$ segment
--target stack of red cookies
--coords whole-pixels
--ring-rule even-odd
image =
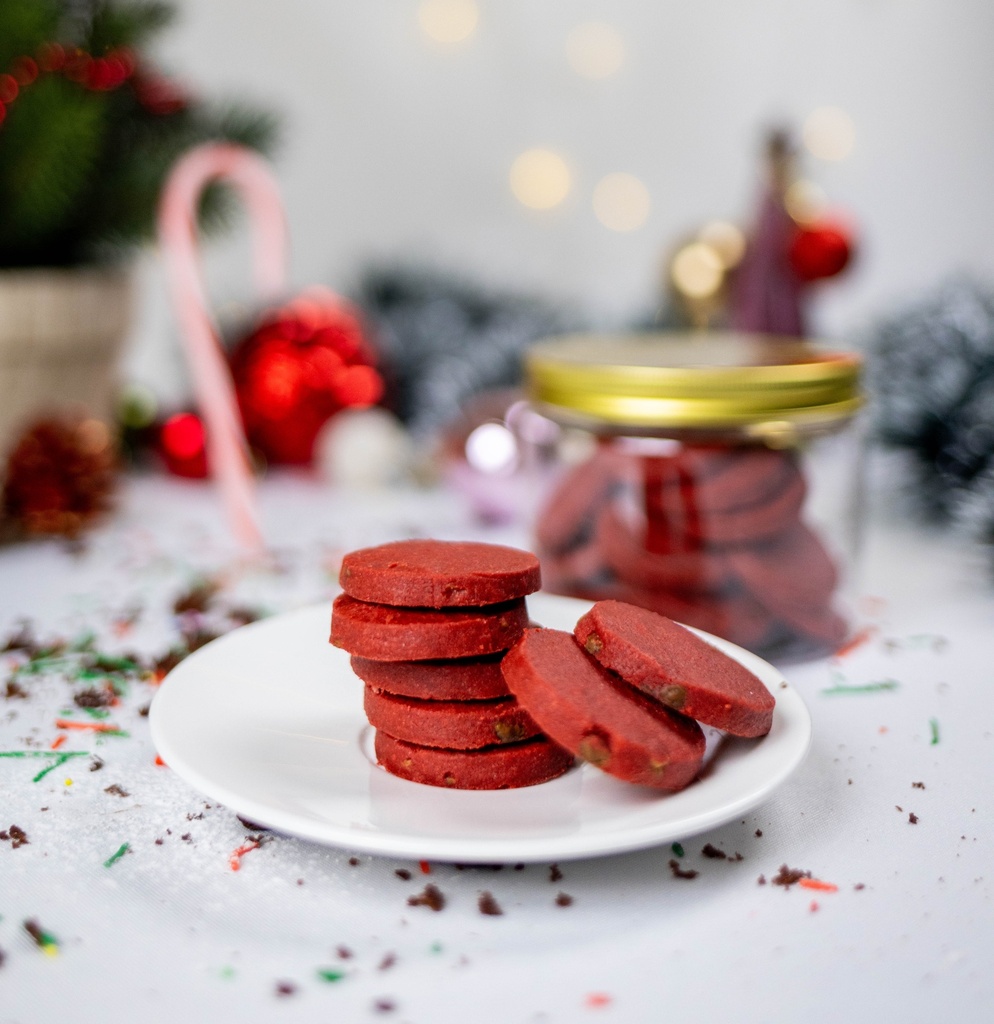
[[[797,641],[831,650],[843,639],[847,626],[831,607],[839,573],[820,539],[801,517],[808,486],[793,453],[758,447],[685,446],[675,454],[659,455],[623,451],[613,445],[603,445],[594,456],[566,477],[546,505],[536,528],[547,589],[589,598],[613,598],[639,605],[755,649],[768,650]]]
[[[571,755],[548,739],[508,690],[499,666],[504,652],[521,637],[529,621],[524,597],[540,588],[539,560],[530,553],[511,548],[477,543],[410,539],[352,552],[343,559],[340,580],[344,593],[334,601],[330,642],[352,654],[352,669],[365,683],[364,709],[375,730],[376,759],[390,772],[412,781],[464,789],[498,789],[532,785],[559,776],[573,764]]]

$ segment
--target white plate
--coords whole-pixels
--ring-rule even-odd
[[[559,860],[627,851],[681,839],[730,821],[763,802],[802,762],[810,741],[812,720],[801,698],[770,664],[724,640],[706,638],[757,674],[777,697],[772,731],[760,740],[711,739],[712,758],[702,777],[680,793],[666,794],[617,781],[586,764],[549,783],[521,789],[487,792],[445,790],[396,778],[375,765],[369,753],[369,730],[362,708],[363,683],[350,670],[348,655],[328,644],[330,605],[309,607],[243,627],[195,652],[168,675],[155,698],[150,713],[152,735],[161,758],[190,785],[244,817],[275,830],[327,844],[378,854],[471,863]],[[529,598],[529,614],[544,625],[570,630],[589,603],[541,594]]]

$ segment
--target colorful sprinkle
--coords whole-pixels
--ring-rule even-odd
[[[118,848],[116,852],[109,857],[103,864],[104,868],[109,868],[124,856],[130,850],[130,843],[125,842]]]
[[[833,883],[831,883],[808,877],[802,877],[797,880],[797,884],[804,888],[817,891],[830,893],[838,891],[838,886]]]
[[[858,631],[850,640],[835,651],[834,658],[841,658],[851,653],[869,641],[878,631],[878,627],[874,626],[868,626]]]
[[[337,969],[327,968],[319,968],[316,973],[319,979],[328,983],[334,983],[346,978],[346,973]]]
[[[930,745],[937,745],[940,739],[939,726],[938,720],[934,717],[929,719],[931,735]]]
[[[23,926],[25,930],[30,935],[37,945],[46,955],[54,956],[58,954],[59,946],[58,940],[50,933],[43,929],[35,919],[24,920]]]
[[[611,1004],[613,1000],[609,994],[601,992],[589,993],[585,998],[585,1005],[589,1008],[595,1009],[605,1007]]]
[[[254,840],[233,851],[229,858],[229,866],[232,871],[236,871],[240,870],[241,864],[241,860],[247,853],[259,848],[261,844],[259,841]]]
[[[166,762],[162,759],[160,755],[157,754],[154,760],[154,765],[161,767],[167,767]]]
[[[66,742],[67,738],[66,734],[62,733],[56,737],[50,746],[50,750],[57,750]]]
[[[97,722],[78,722],[60,718],[56,720],[55,724],[56,728],[89,731],[106,735],[112,735],[124,737],[128,737],[130,735],[111,723]]]
[[[429,862],[425,860],[420,860],[419,865],[420,869],[423,874],[431,874],[431,868]]]
[[[678,842],[674,842],[671,846],[671,850],[676,857],[683,857],[685,853],[683,846]]]
[[[866,684],[854,685],[849,685],[837,683],[831,687],[820,691],[825,695],[860,694],[896,691],[901,685],[897,680],[887,679]]]

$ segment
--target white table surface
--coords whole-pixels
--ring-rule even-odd
[[[90,772],[91,758],[74,758],[32,783],[43,760],[0,759],[0,831],[18,824],[30,842],[0,844],[0,1024],[177,1020],[454,1022],[786,1022],[990,1020],[994,1003],[994,807],[994,574],[977,548],[909,524],[878,488],[865,559],[861,624],[876,629],[871,639],[848,655],[784,669],[814,715],[814,743],[803,766],[768,802],[743,819],[684,841],[683,865],[700,873],[691,881],[672,876],[670,847],[566,863],[554,882],[550,864],[475,869],[381,858],[275,836],[230,870],[229,858],[249,833],[238,820],[156,764],[146,719],[137,712],[153,696],[151,684],[136,684],[111,716],[128,737],[71,735],[60,750],[97,752],[105,765]],[[57,542],[0,548],[0,640],[27,618],[41,637],[74,637],[92,629],[102,650],[162,653],[178,636],[171,602],[202,574],[224,573],[223,600],[278,611],[330,597],[341,552],[410,533],[525,543],[520,526],[487,529],[473,523],[458,498],[428,491],[338,492],[299,477],[265,480],[260,496],[266,532],[279,557],[268,569],[244,565],[225,539],[211,488],[158,477],[127,482],[116,515],[76,552]],[[0,679],[0,750],[47,749],[56,735],[54,721],[79,685],[51,675],[32,680],[28,699],[3,699],[9,656]],[[784,863],[838,886],[836,893],[768,884]],[[442,912],[406,904],[429,881],[447,897]],[[55,955],[46,955],[22,928],[33,919],[60,942]],[[888,680],[899,685],[879,692],[823,692]],[[477,897],[486,889],[505,913],[481,915]],[[700,854],[708,842],[730,855],[725,861]],[[131,852],[103,866],[125,841]],[[560,891],[574,898],[567,908],[555,904]]]

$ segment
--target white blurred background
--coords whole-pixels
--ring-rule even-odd
[[[181,0],[179,20],[159,51],[162,67],[207,96],[244,96],[282,114],[284,139],[273,160],[284,191],[292,239],[294,285],[324,283],[346,291],[371,261],[412,262],[568,303],[602,322],[627,322],[656,308],[665,256],[680,238],[716,217],[747,225],[756,199],[763,134],[772,125],[787,124],[812,145],[801,149],[801,170],[857,227],[858,261],[843,278],[820,285],[812,311],[817,335],[854,341],[877,317],[959,270],[994,278],[994,4],[986,0],[532,0]],[[145,264],[143,310],[128,372],[169,395],[183,393],[183,373],[157,261],[151,254]],[[210,244],[207,267],[212,292],[221,307],[250,298],[246,234],[238,230],[224,242]],[[514,161],[531,150],[551,152],[531,170]]]

